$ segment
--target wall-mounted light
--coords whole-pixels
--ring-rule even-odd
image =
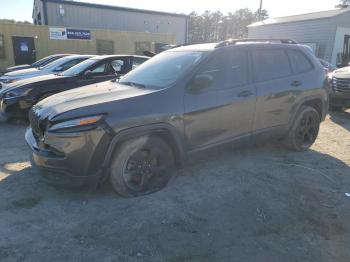
[[[62,5],[59,5],[59,14],[63,17],[65,15],[65,11]]]

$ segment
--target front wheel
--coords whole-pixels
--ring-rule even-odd
[[[172,149],[169,146],[163,139],[155,136],[146,136],[130,140],[123,143],[115,154],[111,165],[110,182],[115,191],[124,197],[131,197],[145,195],[158,191],[167,185],[172,175],[174,168],[174,157]]]
[[[318,135],[320,126],[320,118],[319,114],[313,107],[307,106],[303,106],[300,110],[297,117],[290,130],[287,139],[287,144],[292,150],[299,151],[304,151],[308,149],[312,146],[316,139]]]

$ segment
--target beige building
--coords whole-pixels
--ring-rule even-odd
[[[7,67],[18,64],[29,63],[52,54],[63,53],[86,54],[141,54],[145,51],[154,51],[157,44],[162,43],[173,44],[177,42],[175,34],[139,32],[126,32],[110,30],[75,28],[52,27],[39,25],[23,24],[0,23],[0,71]]]

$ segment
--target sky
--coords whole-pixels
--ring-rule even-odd
[[[249,8],[256,11],[259,8],[260,0],[177,0],[84,0],[84,2],[98,3],[102,4],[122,6],[134,8],[148,9],[153,10],[188,14],[192,11],[195,11],[200,14],[206,10],[214,11],[219,10],[225,14],[229,12],[233,12],[237,9],[244,8]],[[299,14],[334,9],[334,6],[340,1],[338,0],[270,0],[263,0],[263,8],[268,10],[270,17],[275,17]],[[22,21],[26,20],[32,22],[31,14],[32,15],[33,0],[0,0],[0,19],[12,19]]]

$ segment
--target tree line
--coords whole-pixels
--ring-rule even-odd
[[[242,8],[244,9],[239,9],[234,12],[230,12],[225,15],[219,11],[214,12],[206,11],[200,15],[195,12],[190,13],[189,17],[188,40],[189,44],[190,43],[215,42],[231,38],[242,38],[247,37],[248,31],[247,26],[252,23],[261,20],[268,18],[268,12],[264,10],[254,12],[247,8]]]
[[[225,15],[219,11],[214,12],[206,11],[202,14],[199,14],[195,12],[190,13],[188,33],[188,42],[191,43],[216,42],[231,38],[244,38],[248,36],[248,25],[258,21],[266,19],[269,17],[268,13],[265,9],[254,12],[247,8],[239,9],[234,12],[230,12]],[[339,4],[335,8],[350,8],[350,0],[339,0]]]
[[[348,8],[350,5],[350,0],[339,0],[339,4],[335,7],[340,8]]]

